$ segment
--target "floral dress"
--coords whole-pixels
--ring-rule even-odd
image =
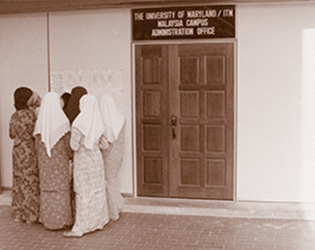
[[[63,228],[72,225],[73,223],[71,200],[71,189],[70,160],[72,157],[72,151],[70,147],[70,132],[68,132],[57,142],[51,150],[51,157],[47,156],[45,144],[41,140],[41,135],[36,135],[35,139],[35,143],[38,160],[40,179],[40,190],[41,194],[40,199],[40,216],[39,221],[48,229],[54,230]]]
[[[109,145],[108,149],[102,151],[103,161],[104,159],[105,176],[107,188],[108,205],[109,209],[109,215],[111,220],[115,220],[119,219],[119,214],[123,207],[124,200],[119,190],[117,176],[123,159],[123,155],[125,143],[125,124],[121,130],[117,138],[114,142]]]
[[[36,121],[36,115],[34,111],[29,109],[21,109],[12,114],[9,127],[9,135],[13,142],[12,158],[13,170],[12,201],[12,207],[16,214],[16,216],[24,221],[31,222],[35,222],[38,220],[39,212],[39,180],[37,163],[34,145],[34,139],[33,134]]]
[[[99,147],[104,148],[108,146],[107,142],[104,136],[101,137],[100,142],[94,143],[92,151],[84,146],[84,142],[85,136],[76,128],[72,128],[71,140],[70,143],[71,147],[74,151],[73,168],[73,179],[75,195],[76,211],[76,216],[75,223],[71,231],[79,235],[94,231],[98,229],[102,229],[109,221],[108,208],[107,203],[104,170],[102,155]]]

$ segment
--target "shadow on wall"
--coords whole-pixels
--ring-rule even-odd
[[[301,93],[301,133],[300,154],[301,158],[300,173],[300,193],[302,201],[315,202],[315,28],[311,29],[306,29],[302,30],[302,62]]]

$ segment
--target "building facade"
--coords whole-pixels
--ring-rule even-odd
[[[12,185],[11,149],[13,144],[8,135],[9,120],[13,111],[13,92],[18,86],[27,85],[42,95],[51,90],[62,92],[77,84],[88,86],[95,96],[108,92],[115,98],[118,108],[126,118],[124,158],[119,176],[120,190],[124,195],[153,197],[206,199],[240,201],[293,202],[315,202],[315,17],[315,2],[284,2],[220,4],[202,3],[212,11],[215,5],[219,9],[228,9],[233,17],[233,34],[213,37],[211,28],[205,22],[211,18],[211,11],[190,18],[196,23],[190,26],[202,28],[198,32],[209,36],[188,38],[184,36],[171,37],[164,35],[162,39],[143,38],[133,31],[144,32],[146,21],[136,25],[135,14],[141,19],[141,13],[164,13],[175,10],[200,9],[200,4],[157,6],[140,5],[129,7],[25,13],[0,14],[1,93],[0,104],[0,144],[1,186],[9,189]],[[157,14],[150,19],[161,20],[160,26],[166,29],[181,26],[179,18]],[[155,30],[155,36],[162,36],[162,31]],[[189,35],[191,30],[187,28],[185,35]]]

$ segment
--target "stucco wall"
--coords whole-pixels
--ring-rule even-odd
[[[84,71],[97,70],[121,70],[122,74],[122,103],[118,104],[123,108],[123,114],[126,118],[125,145],[124,159],[122,165],[119,176],[121,192],[131,194],[133,191],[132,155],[131,136],[131,78],[131,64],[130,9],[118,9],[112,10],[108,10],[63,12],[50,14],[50,44],[51,66],[51,72],[68,71],[76,71],[80,70]]]
[[[236,80],[237,87],[236,104],[236,200],[267,201],[315,202],[315,77],[315,4],[258,4],[237,6],[237,42]],[[49,18],[50,34],[50,53],[51,71],[122,69],[124,105],[128,111],[126,117],[127,121],[125,157],[120,174],[120,184],[121,192],[132,193],[133,187],[132,148],[132,119],[131,114],[132,102],[132,68],[130,30],[130,9],[112,9],[87,11],[51,13]],[[43,94],[48,89],[47,54],[47,24],[46,14],[0,16],[0,43],[1,63],[0,72],[2,77],[0,106],[1,134],[1,168],[2,186],[11,186],[11,151],[12,143],[8,136],[8,122],[13,109],[12,94],[15,88],[21,84],[29,85]]]
[[[36,14],[4,16],[0,16],[0,28],[1,32],[0,41],[1,62],[0,73],[3,77],[1,83],[1,186],[12,187],[12,169],[11,156],[12,142],[8,136],[8,126],[10,115],[14,112],[12,95],[16,87],[24,84],[43,94],[47,92],[49,87],[48,72],[48,59],[50,63],[50,72],[68,71],[121,70],[122,95],[124,114],[126,118],[126,125],[125,136],[126,144],[122,166],[119,178],[121,192],[131,194],[133,190],[132,156],[131,137],[131,68],[130,21],[130,10],[116,9],[117,10],[82,11],[50,13],[48,19],[46,14]],[[49,23],[49,44],[47,40],[47,19]],[[47,56],[49,50],[50,60]]]
[[[1,77],[0,106],[0,144],[1,178],[1,185],[5,187],[12,187],[12,166],[11,159],[12,141],[9,137],[9,121],[10,117],[14,111],[13,100],[13,93],[16,88],[22,86],[28,86],[42,95],[48,90],[48,74],[47,51],[47,29],[46,14],[27,14],[23,15],[6,15],[0,16],[0,73]]]
[[[238,38],[238,81],[237,166],[237,200],[315,202],[315,163],[314,159],[315,145],[314,131],[315,127],[315,66],[314,62],[315,46],[315,24],[314,20],[315,12],[315,4],[284,5],[270,4],[268,5],[243,5],[238,8],[237,16]]]

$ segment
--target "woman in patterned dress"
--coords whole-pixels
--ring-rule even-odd
[[[103,161],[104,159],[105,176],[107,188],[108,205],[109,209],[109,215],[111,220],[115,220],[119,219],[119,214],[123,207],[124,200],[119,190],[118,185],[117,175],[122,163],[125,143],[124,138],[125,133],[124,129],[125,125],[125,118],[120,114],[116,108],[114,101],[112,97],[108,95],[104,95],[101,100],[100,109],[103,121],[105,126],[105,130],[104,134],[106,138],[109,143],[108,149],[102,151]]]
[[[72,151],[70,147],[70,123],[63,111],[61,105],[61,100],[58,94],[53,92],[49,92],[43,98],[35,128],[35,146],[37,154],[38,163],[40,178],[40,214],[39,221],[43,224],[45,228],[52,230],[62,229],[73,224],[71,201],[70,181],[71,179],[69,166],[69,162],[72,157]]]
[[[16,111],[12,115],[10,119],[9,131],[9,135],[13,142],[12,158],[13,168],[12,205],[15,215],[15,221],[25,221],[28,223],[33,223],[38,220],[39,212],[39,183],[38,170],[34,145],[34,139],[33,134],[36,121],[36,115],[34,111],[27,106],[27,102],[34,92],[26,87],[19,87],[14,93],[14,98]]]
[[[68,102],[66,107],[65,107],[64,111],[70,122],[71,125],[80,112],[79,106],[80,100],[83,95],[87,94],[87,90],[83,87],[79,86],[75,86],[71,91],[71,95]]]
[[[81,97],[86,94],[87,94],[87,90],[84,87],[80,86],[75,86],[77,87],[73,87],[70,94],[66,92],[61,95],[61,99],[62,98],[64,103],[63,110],[68,118],[70,122],[70,126],[80,112],[79,106]],[[73,216],[75,216],[75,194],[73,190],[73,177],[71,180],[71,191],[72,209]],[[71,171],[73,168],[73,164],[71,164]]]
[[[80,237],[84,234],[90,232],[103,228],[109,221],[104,171],[104,165],[100,148],[104,148],[108,147],[108,143],[103,135],[104,131],[104,126],[101,117],[96,97],[89,95],[84,95],[80,101],[80,113],[74,121],[72,125],[70,145],[74,151],[73,170],[73,177],[76,205],[76,216],[74,225],[71,231],[64,232],[64,236],[69,237]]]

